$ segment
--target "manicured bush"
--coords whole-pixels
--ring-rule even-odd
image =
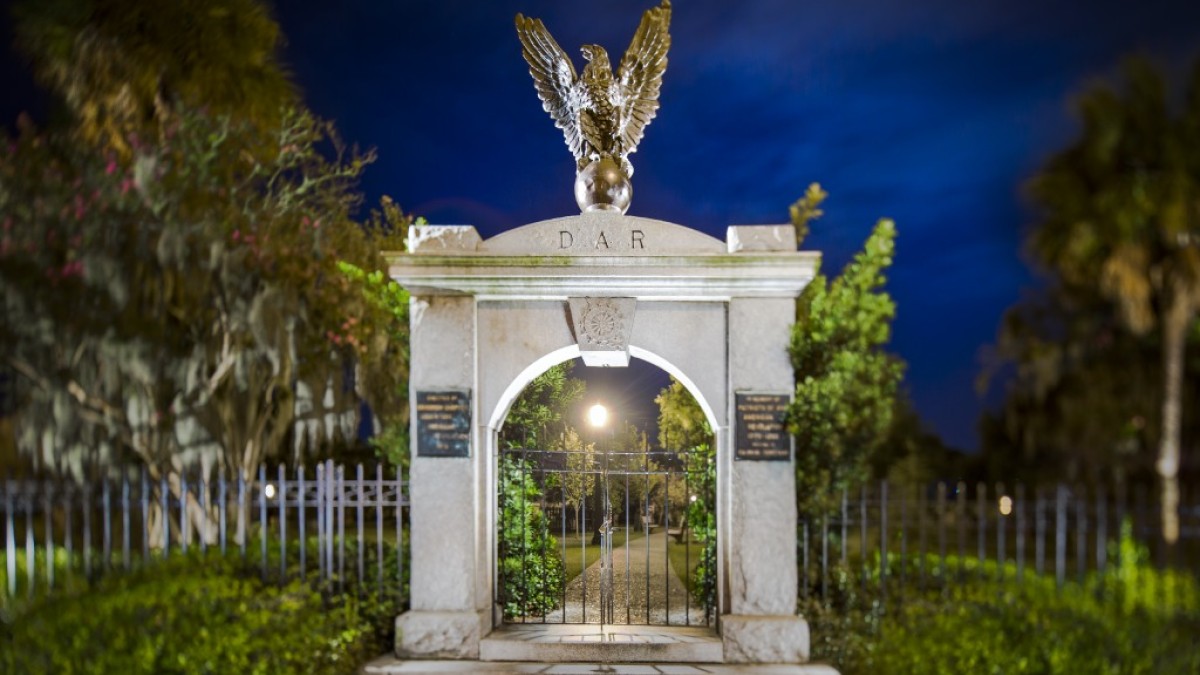
[[[0,626],[0,673],[108,674],[299,673],[353,673],[363,663],[388,650],[386,628],[395,612],[394,605],[343,595],[324,596],[310,585],[296,581],[282,586],[260,581],[255,568],[246,568],[235,562],[211,557],[202,562],[182,557],[130,573],[110,576],[84,591],[56,594],[4,618]]]
[[[1026,569],[1022,580],[1017,582],[1015,566],[953,558],[947,561],[945,577],[940,574],[940,561],[931,557],[924,562],[929,575],[917,585],[915,559],[908,560],[908,582],[902,592],[896,583],[900,566],[895,560],[888,566],[893,577],[885,603],[878,580],[878,560],[863,583],[861,567],[849,569],[838,566],[832,572],[826,600],[820,600],[814,588],[800,609],[811,624],[813,659],[834,664],[845,675],[860,673],[928,674],[987,673],[1017,674],[1140,673],[1190,674],[1200,672],[1200,650],[1194,646],[1200,631],[1200,593],[1195,580],[1187,575],[1153,570],[1125,540],[1120,561],[1106,573],[1058,588],[1053,577],[1041,576]]]

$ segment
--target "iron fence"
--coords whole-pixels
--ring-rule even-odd
[[[975,575],[1019,583],[1031,574],[1052,579],[1058,588],[1100,578],[1126,562],[1196,577],[1200,572],[1200,505],[1194,494],[1179,503],[1179,540],[1169,547],[1160,536],[1160,506],[1140,488],[1131,494],[1066,485],[1031,488],[959,483],[890,485],[886,481],[841,493],[840,506],[825,516],[802,518],[799,523],[798,552],[801,600],[829,600],[835,585],[844,584],[848,574],[865,590],[870,583],[881,600],[910,588],[942,587]]]
[[[312,469],[260,466],[254,481],[217,475],[211,479],[183,474],[152,478],[147,470],[118,479],[78,484],[52,480],[0,480],[0,514],[4,522],[3,604],[80,581],[87,582],[113,570],[127,570],[173,556],[234,555],[249,564],[257,563],[263,580],[313,579],[341,592],[351,587],[404,596],[406,552],[407,482],[397,470],[376,466],[369,472],[360,464],[350,469],[327,461]]]

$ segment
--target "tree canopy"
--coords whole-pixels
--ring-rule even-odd
[[[361,221],[357,180],[374,156],[342,146],[333,128],[300,105],[277,59],[278,29],[261,3],[251,1],[165,3],[97,0],[22,4],[17,35],[47,85],[66,112],[44,130],[24,119],[15,134],[7,133],[0,161],[0,294],[6,316],[0,331],[5,363],[16,375],[18,444],[47,467],[75,475],[108,470],[133,461],[177,483],[178,471],[219,467],[252,481],[259,463],[291,440],[294,459],[335,437],[354,438],[363,403],[400,436],[407,425],[407,294],[384,276],[380,248],[401,248],[409,219],[390,201]]]
[[[832,282],[821,273],[807,286],[797,302],[797,315],[789,349],[796,378],[796,393],[788,415],[788,427],[796,440],[797,492],[801,514],[814,514],[832,506],[834,495],[867,477],[869,459],[883,441],[891,425],[894,399],[903,368],[901,360],[885,351],[896,306],[884,288],[886,270],[892,264],[896,231],[891,220],[879,220],[863,248]],[[798,229],[804,233],[825,195],[817,186],[791,210]]]
[[[1027,249],[1035,264],[1052,275],[1054,300],[1069,300],[1086,312],[1112,316],[1114,325],[1134,337],[1156,334],[1160,345],[1161,368],[1156,469],[1163,482],[1163,534],[1169,542],[1176,538],[1186,342],[1200,303],[1200,60],[1195,65],[1181,98],[1172,99],[1164,76],[1147,60],[1136,58],[1125,63],[1123,87],[1100,83],[1086,89],[1077,100],[1082,129],[1079,139],[1049,159],[1028,186],[1040,214],[1027,239]],[[1088,340],[1068,340],[1077,335],[1069,330],[1046,341],[1036,334],[1013,351],[1019,358],[1032,356],[1040,345],[1067,345],[1068,352]],[[1103,370],[1086,373],[1093,360],[1058,360],[1075,366],[1060,370],[1064,378],[1085,376],[1093,383],[1103,380]],[[1117,419],[1125,421],[1146,416],[1126,407]],[[1088,387],[1082,394],[1094,398],[1098,388]],[[1109,448],[1121,435],[1116,432],[1104,446]],[[1022,327],[1013,319],[1014,332]]]

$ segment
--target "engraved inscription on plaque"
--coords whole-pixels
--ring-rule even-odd
[[[737,393],[735,400],[736,421],[735,460],[750,460],[789,461],[791,456],[791,437],[785,428],[784,421],[790,398],[789,394],[759,393]]]
[[[469,457],[471,416],[469,391],[416,391],[417,453],[419,457]]]

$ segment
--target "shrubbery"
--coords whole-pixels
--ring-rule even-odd
[[[500,565],[499,573],[504,614],[509,618],[543,613],[557,608],[565,583],[563,562],[559,556],[557,540],[549,533],[545,515],[540,506],[542,493],[530,470],[521,460],[506,457],[501,460],[499,547]]]
[[[877,560],[864,585],[861,568],[852,571],[840,566],[832,570],[826,600],[819,599],[819,588],[810,589],[810,599],[800,609],[811,624],[813,659],[834,664],[842,673],[947,674],[967,673],[1042,674],[1109,673],[1200,673],[1200,651],[1193,645],[1200,632],[1200,588],[1190,575],[1153,570],[1127,536],[1119,546],[1123,555],[1110,571],[1058,589],[1053,577],[1037,575],[1026,568],[1023,579],[1017,582],[1015,566],[967,559],[948,559],[943,576],[940,559],[926,558],[924,582],[917,583],[916,557],[906,561],[908,581],[901,595],[896,595],[900,564],[892,560],[890,591],[885,603],[880,591]]]
[[[390,603],[339,595],[324,597],[309,584],[294,582],[281,586],[260,581],[257,569],[210,556],[201,564],[183,557],[140,570],[103,579],[87,591],[57,594],[4,619],[0,626],[0,673],[106,674],[293,673],[353,673],[366,661],[388,650],[389,634],[379,626],[389,626],[397,608]]]

